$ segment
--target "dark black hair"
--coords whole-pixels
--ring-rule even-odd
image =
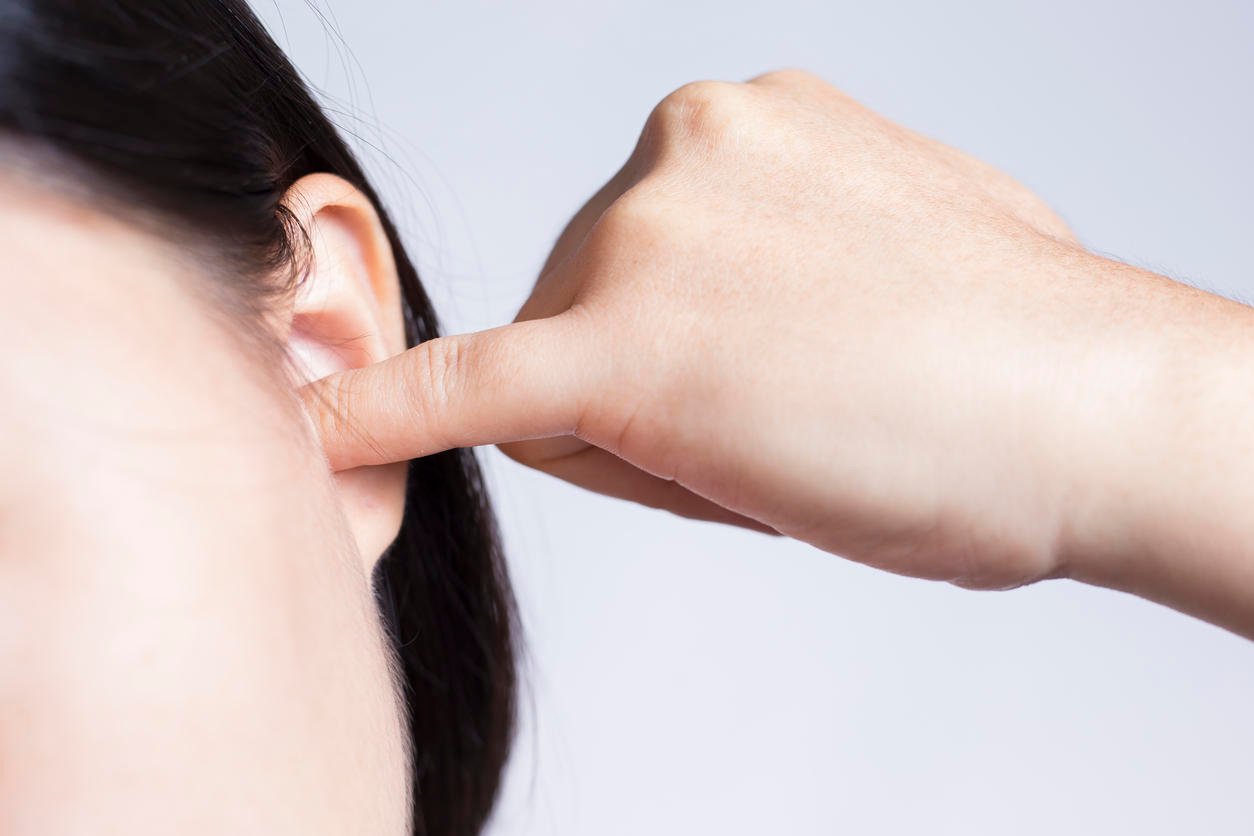
[[[221,271],[228,293],[257,307],[277,288],[266,279],[288,269],[295,277],[302,257],[302,234],[280,202],[289,186],[305,174],[330,171],[352,183],[374,202],[397,262],[409,344],[435,337],[438,326],[418,276],[362,168],[292,66],[243,0],[0,0],[0,135],[62,156],[93,181],[93,188],[135,205],[162,221],[205,237],[228,269]],[[491,812],[516,721],[515,612],[492,515],[475,458],[469,451],[449,451],[411,462],[404,520],[398,538],[375,572],[376,594],[403,671],[413,756],[414,832],[431,836],[478,833]]]

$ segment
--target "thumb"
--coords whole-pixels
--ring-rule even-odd
[[[432,339],[379,363],[330,375],[305,386],[300,393],[315,424],[333,470],[403,461],[452,448],[572,434],[576,429],[585,399],[585,371],[577,360],[588,355],[586,347],[576,346],[572,319],[562,316],[520,322],[481,332]]]

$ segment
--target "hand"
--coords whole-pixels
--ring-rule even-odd
[[[1165,310],[1205,295],[1085,252],[1060,219],[1019,183],[968,156],[889,122],[811,75],[785,71],[740,84],[700,82],[671,93],[651,114],[629,161],[567,225],[515,325],[433,340],[379,366],[326,379],[309,393],[336,468],[403,459],[455,446],[497,443],[514,459],[585,487],[690,516],[773,530],[890,571],[977,587],[1006,587],[1076,571],[1076,560],[1110,556],[1141,522],[1142,503],[1125,501],[1141,472],[1129,465],[1162,395],[1164,347],[1196,340],[1196,330],[1157,326]]]

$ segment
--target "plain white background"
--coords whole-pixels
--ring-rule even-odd
[[[1010,593],[977,593],[882,575],[797,544],[685,521],[583,493],[484,450],[526,628],[529,701],[493,834],[1254,833],[1254,646],[1199,622],[1118,594],[1058,581]],[[255,0],[259,12],[356,140],[404,230],[448,330],[478,329],[510,320],[566,218],[623,162],[650,107],[670,89],[696,78],[743,79],[770,68],[798,66],[816,71],[889,116],[1003,167],[1043,195],[1095,249],[1234,296],[1253,292],[1254,9],[1247,3],[1010,3],[670,2],[426,2]]]

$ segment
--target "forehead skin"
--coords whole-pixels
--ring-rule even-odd
[[[407,769],[400,714],[370,588],[325,467],[289,397],[250,359],[192,288],[207,279],[154,239],[85,206],[0,171],[0,487],[0,832],[147,832],[212,833],[403,833],[408,825]]]

